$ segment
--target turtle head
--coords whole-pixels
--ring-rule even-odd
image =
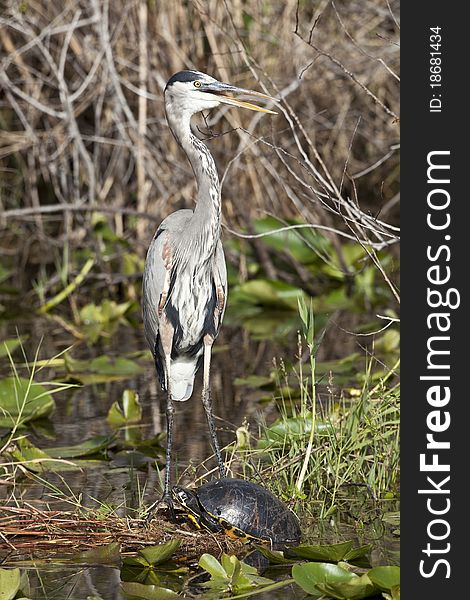
[[[173,486],[171,493],[173,500],[186,512],[189,519],[191,521],[199,528],[203,527],[213,532],[218,532],[223,531],[223,527],[215,517],[207,512],[207,510],[202,506],[200,501],[196,492],[179,486]]]
[[[200,515],[201,510],[196,493],[188,489],[178,486],[173,486],[171,492],[172,497],[174,501],[178,503],[181,507],[192,514]]]

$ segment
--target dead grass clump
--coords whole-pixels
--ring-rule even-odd
[[[217,110],[198,122],[201,136],[206,137],[223,175],[224,219],[232,230],[249,229],[254,218],[273,213],[282,220],[292,217],[329,228],[329,235],[339,243],[344,233],[382,248],[397,241],[398,159],[398,2],[373,0],[350,2],[220,2],[216,0],[156,3],[98,0],[38,0],[24,4],[9,0],[0,17],[0,158],[3,162],[0,173],[2,224],[20,221],[28,233],[19,261],[24,261],[34,244],[62,247],[65,239],[80,246],[90,225],[89,213],[97,208],[112,215],[116,231],[147,241],[150,235],[145,218],[135,222],[135,214],[158,220],[177,208],[193,205],[194,183],[191,170],[165,123],[161,90],[172,73],[185,68],[195,68],[246,87],[262,89],[281,99],[279,117],[271,118],[230,110]],[[15,240],[11,228],[3,237],[6,251]]]
[[[147,528],[142,526],[142,522],[111,516],[101,518],[85,517],[71,512],[44,510],[30,506],[20,507],[1,506],[0,511],[0,558],[12,555],[16,558],[26,554],[35,556],[57,554],[62,557],[106,545],[116,541],[120,544],[121,552],[133,552],[145,546],[152,546],[166,542],[172,539],[181,539],[181,545],[175,556],[175,560],[196,561],[205,552],[219,557],[223,551],[240,555],[246,553],[246,545],[221,534],[215,534],[205,531],[191,531],[185,524],[180,528],[156,515]]]

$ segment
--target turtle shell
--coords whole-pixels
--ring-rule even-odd
[[[228,535],[235,537],[244,537],[267,541],[274,545],[279,544],[296,544],[300,542],[301,532],[297,517],[275,496],[271,492],[259,485],[249,481],[227,478],[207,483],[196,490],[197,498],[202,509],[217,521]]]

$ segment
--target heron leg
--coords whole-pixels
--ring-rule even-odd
[[[211,441],[216,457],[220,474],[220,477],[225,478],[225,469],[217,436],[213,413],[212,406],[212,402],[210,386],[210,373],[211,351],[213,340],[209,335],[204,340],[204,362],[203,385],[202,400],[205,411],[210,433]]]
[[[170,374],[171,364],[171,354],[173,339],[174,329],[170,322],[165,318],[163,318],[160,327],[160,339],[165,359],[166,384],[167,396],[166,411],[167,433],[167,439],[165,469],[164,490],[162,500],[166,505],[169,511],[171,520],[175,521],[175,515],[172,498],[170,493],[171,471],[171,459],[174,417],[174,405],[171,392]],[[147,513],[146,522],[150,521],[155,511],[161,505],[159,500],[148,509]],[[155,352],[159,351],[156,347]]]
[[[168,391],[167,398],[166,414],[167,426],[167,438],[165,472],[164,489],[163,500],[168,507],[171,519],[175,521],[175,516],[172,499],[170,493],[171,469],[171,458],[174,416],[174,406],[169,384],[167,384]],[[169,368],[170,357],[168,355],[167,368],[167,373]]]

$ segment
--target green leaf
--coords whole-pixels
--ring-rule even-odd
[[[370,579],[381,591],[389,591],[393,588],[399,586],[400,582],[400,568],[397,566],[379,566],[371,569],[368,573]]]
[[[301,289],[280,281],[276,281],[263,279],[254,279],[238,286],[234,291],[232,295],[239,301],[245,301],[249,303],[255,304],[287,310],[298,311],[298,298],[305,294]]]
[[[131,306],[132,302],[127,302],[119,304],[112,300],[104,299],[100,305],[96,305],[92,303],[86,305],[81,309],[79,314],[83,332],[91,343],[96,342],[101,335],[110,336],[117,328],[119,322],[126,322],[124,316]]]
[[[111,542],[111,543],[79,553],[74,559],[80,562],[86,562],[104,564],[118,564],[121,562],[120,551],[120,542]]]
[[[67,372],[67,379],[71,380],[78,381],[85,385],[129,378],[141,374],[143,370],[142,367],[133,361],[123,357],[118,357],[100,356],[92,360],[80,360],[71,358],[68,354],[64,354],[64,362]]]
[[[48,448],[47,451],[50,457],[65,459],[92,455],[97,453],[104,449],[108,448],[111,442],[115,439],[114,436],[97,436],[79,444],[71,446],[67,446]]]
[[[244,385],[255,388],[259,388],[272,387],[274,382],[273,378],[268,376],[264,376],[256,375],[252,374],[242,378],[235,378],[234,383],[237,386]]]
[[[340,543],[329,545],[303,545],[288,549],[289,555],[293,555],[301,558],[318,561],[329,561],[337,563],[338,562],[344,560],[347,553],[351,551],[353,544],[352,540]]]
[[[0,342],[0,359],[11,354],[26,341],[28,336],[18,336],[18,337],[7,339]]]
[[[240,578],[239,576],[240,583],[236,582],[236,585],[244,584],[246,583],[245,587],[256,587],[268,585],[274,583],[272,579],[265,578],[259,575],[257,569],[253,566],[249,565],[243,561],[239,561],[241,568]]]
[[[372,548],[372,544],[366,544],[355,548],[351,548],[344,556],[343,560],[352,563],[368,555]]]
[[[213,556],[209,554],[204,553],[201,557],[198,563],[200,567],[209,573],[212,577],[225,579],[229,577],[226,571],[219,561]]]
[[[325,253],[329,251],[331,244],[327,238],[319,231],[308,227],[300,229],[294,229],[286,230],[266,236],[262,238],[263,243],[281,252],[289,252],[295,260],[303,264],[309,264],[318,262],[317,252]],[[279,229],[285,227],[285,224],[272,217],[268,217],[254,221],[255,233],[263,233]],[[305,224],[300,221],[289,221],[288,225]]]
[[[226,573],[228,577],[235,581],[239,575],[241,571],[241,564],[237,557],[233,555],[228,555],[224,552],[221,557],[221,564]]]
[[[298,315],[291,311],[283,310],[266,309],[259,307],[253,307],[256,312],[254,316],[235,315],[239,310],[239,306],[232,304],[229,315],[231,314],[234,323],[238,325],[242,323],[244,328],[250,335],[252,339],[260,340],[265,339],[283,339],[292,331],[298,329],[299,325]]]
[[[71,462],[64,459],[55,459],[42,450],[36,447],[26,438],[21,438],[16,441],[14,449],[9,452],[14,459],[22,464],[29,470],[37,473],[47,471],[61,472],[62,471],[73,471],[80,470],[86,467],[90,468],[96,466],[101,465],[103,461],[77,461]]]
[[[0,380],[0,427],[14,427],[16,423],[23,424],[34,419],[48,416],[55,408],[55,402],[51,395],[43,385],[36,383],[31,383],[29,379],[9,377],[4,379]]]
[[[307,436],[311,430],[312,422],[311,413],[307,413],[303,416],[277,419],[269,428],[264,429],[263,434],[265,439],[258,440],[257,449],[263,449],[271,445],[291,445],[297,440],[301,440]],[[315,430],[317,434],[328,434],[333,432],[334,428],[331,423],[315,419]]]
[[[137,422],[141,420],[142,416],[142,408],[140,404],[138,394],[134,391],[129,389],[125,389],[123,393],[122,401],[123,413],[125,417],[128,422]]]
[[[305,339],[309,348],[311,352],[313,352],[314,346],[315,322],[314,314],[313,310],[312,299],[310,299],[310,303],[307,309],[307,304],[304,296],[298,298],[298,310],[303,324],[304,334]]]
[[[178,594],[170,589],[159,587],[155,585],[146,585],[134,582],[122,582],[121,587],[126,596],[133,599],[138,598],[144,600],[166,600],[180,597]]]
[[[20,583],[21,579],[20,569],[16,568],[17,569],[0,569],[0,600],[13,600],[18,591],[20,587]]]
[[[35,446],[25,438],[19,438],[16,443],[16,447],[10,452],[11,456],[19,462],[25,465],[28,470],[35,472],[42,472],[46,470],[55,470],[59,463],[54,462],[48,454]]]
[[[265,546],[259,545],[254,545],[257,551],[258,551],[269,560],[270,563],[275,564],[293,564],[293,560],[291,557],[290,559],[285,557],[282,551],[271,550]]]
[[[294,565],[292,569],[292,575],[296,583],[305,591],[310,594],[317,596],[321,595],[322,590],[318,586],[322,584],[328,584],[349,581],[355,576],[348,571],[336,565],[328,563],[306,563]]]
[[[377,588],[373,585],[368,576],[366,572],[360,577],[352,573],[349,581],[331,581],[318,584],[318,589],[340,600],[359,600],[366,597],[377,594]]]
[[[175,539],[159,545],[142,549],[138,553],[148,564],[154,566],[165,562],[177,551],[181,544],[181,540]]]
[[[149,564],[147,560],[142,557],[138,556],[134,556],[128,557],[123,558],[123,562],[125,566],[131,568],[131,569],[136,568],[140,571],[145,570],[143,571],[148,571]],[[131,580],[136,580],[133,576]],[[144,576],[142,579],[146,578]],[[122,579],[122,572],[121,577]]]
[[[139,402],[138,394],[135,391],[127,389],[123,393],[121,406],[116,400],[109,410],[107,418],[108,423],[113,427],[120,427],[127,424],[136,423],[140,421],[142,417],[142,408]]]

